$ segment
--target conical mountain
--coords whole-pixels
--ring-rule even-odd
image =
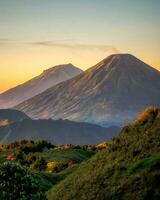
[[[0,95],[0,108],[9,108],[21,103],[22,102],[38,94],[55,85],[59,83],[67,80],[74,77],[82,72],[82,70],[76,67],[69,63],[69,64],[58,65],[54,67],[48,69],[44,71],[38,76],[32,79],[5,92]]]
[[[60,118],[65,118],[73,120],[81,121],[96,122],[100,123],[104,122],[115,123],[127,121],[133,118],[140,111],[146,107],[152,105],[160,105],[160,72],[131,55],[127,54],[116,54],[108,57],[89,69],[72,79],[59,84],[51,88],[29,100],[24,102],[16,107],[18,109],[23,111],[33,118],[51,118],[55,119]]]

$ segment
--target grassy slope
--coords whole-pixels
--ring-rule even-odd
[[[64,179],[69,175],[75,171],[78,167],[80,163],[89,159],[93,154],[93,152],[90,152],[79,149],[52,149],[48,151],[43,153],[35,153],[36,155],[43,156],[47,162],[55,162],[68,163],[68,161],[72,160],[74,164],[72,168],[68,168],[58,173],[47,173],[37,172],[37,176],[42,184],[43,185],[41,186],[46,188],[46,191],[52,187],[54,185],[55,185]]]
[[[54,187],[48,194],[49,200],[68,200],[72,199],[81,200],[129,200],[146,200],[151,199],[156,200],[160,199],[160,128],[160,110],[156,109],[148,109],[138,117],[136,121],[122,129],[119,135],[106,150],[102,150],[81,166],[74,172],[64,180]]]
[[[74,164],[75,163],[79,163],[86,160],[90,158],[93,154],[92,152],[85,151],[81,149],[74,149],[70,148],[72,149],[52,149],[46,152],[42,153],[36,153],[38,156],[38,154],[42,156],[46,159],[47,162],[59,162],[66,163],[70,160],[72,160]]]
[[[85,150],[79,149],[52,149],[48,151],[43,153],[34,153],[40,156],[43,156],[47,162],[55,162],[68,163],[68,161],[72,160],[74,164],[72,168],[68,168],[58,173],[46,174],[48,173],[43,173],[43,177],[49,181],[52,186],[58,183],[76,170],[81,162],[88,160],[93,154],[93,152],[83,151]],[[42,173],[38,173],[40,178],[42,175]],[[51,188],[51,185],[48,185],[48,189]]]
[[[55,173],[49,173],[36,171],[32,171],[32,173],[36,180],[40,183],[41,191],[47,192],[45,191],[47,191],[55,185],[64,179],[69,175],[75,171],[77,169],[78,165],[73,166],[72,168],[68,168],[62,171],[63,172]]]

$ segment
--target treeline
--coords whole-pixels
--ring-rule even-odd
[[[12,143],[6,145],[2,145],[1,148],[1,150],[16,150],[16,149],[20,150],[24,153],[27,154],[31,152],[43,152],[45,148],[46,149],[54,148],[56,146],[52,144],[51,143],[44,140],[32,141],[34,140],[22,140],[20,141],[16,141]]]

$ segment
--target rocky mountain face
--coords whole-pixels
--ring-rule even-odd
[[[28,81],[1,94],[0,95],[0,108],[9,108],[14,106],[38,94],[55,85],[59,83],[67,80],[74,77],[82,72],[82,70],[76,67],[71,64],[65,64],[63,65],[58,65],[47,70],[43,71],[43,73],[36,77]]]
[[[107,124],[112,123],[123,123],[128,121],[135,117],[136,114],[148,106],[153,105],[160,106],[160,72],[130,54],[116,54],[108,57],[89,69],[72,79],[61,83],[26,101],[16,107],[16,109],[23,111],[35,119],[46,118],[58,119],[60,118],[73,120]]]
[[[7,143],[21,140],[26,139],[30,139],[34,140],[43,139],[51,142],[58,145],[61,144],[76,144],[80,145],[85,144],[96,144],[105,140],[109,140],[118,133],[119,127],[114,126],[108,128],[104,128],[98,125],[91,124],[83,122],[74,122],[67,120],[50,120],[52,119],[44,120],[33,120],[31,119],[23,113],[19,111],[5,109],[5,113],[0,110],[0,143]]]

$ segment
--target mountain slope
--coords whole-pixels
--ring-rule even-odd
[[[114,126],[113,127],[105,128],[97,125],[81,122],[83,123],[68,121],[70,120],[33,120],[23,116],[23,113],[22,113],[18,111],[13,111],[12,113],[9,109],[10,114],[8,118],[6,114],[4,119],[5,119],[9,122],[5,124],[3,120],[3,125],[0,125],[0,139],[1,143],[5,143],[17,141],[25,139],[31,139],[35,140],[42,139],[49,141],[56,144],[95,144],[103,141],[104,140],[109,140],[118,133],[119,128]],[[23,119],[20,120],[20,114],[22,115]],[[16,116],[16,112],[18,113]]]
[[[78,170],[74,172],[52,189],[49,193],[49,200],[68,200],[72,199],[81,200],[129,200],[141,200],[154,199],[152,200],[160,199],[160,131],[160,109],[154,108],[150,108],[143,112],[136,121],[123,128],[117,138],[112,141],[108,148],[99,152],[87,162],[80,166]]]
[[[30,99],[17,106],[16,109],[23,111],[35,119],[42,118],[51,118],[56,119],[60,118],[80,121],[97,122],[104,122],[111,121],[124,122],[133,118],[136,114],[147,106],[154,105],[160,105],[160,72],[131,55],[127,54],[116,54],[108,57],[99,63],[78,76],[65,82],[61,83]]]
[[[28,81],[1,94],[0,95],[0,108],[9,108],[14,106],[38,94],[55,85],[59,83],[74,77],[75,76],[81,73],[82,71],[81,69],[77,68],[71,64],[66,64],[62,65],[58,65],[47,70],[43,71],[43,73],[36,77]]]

